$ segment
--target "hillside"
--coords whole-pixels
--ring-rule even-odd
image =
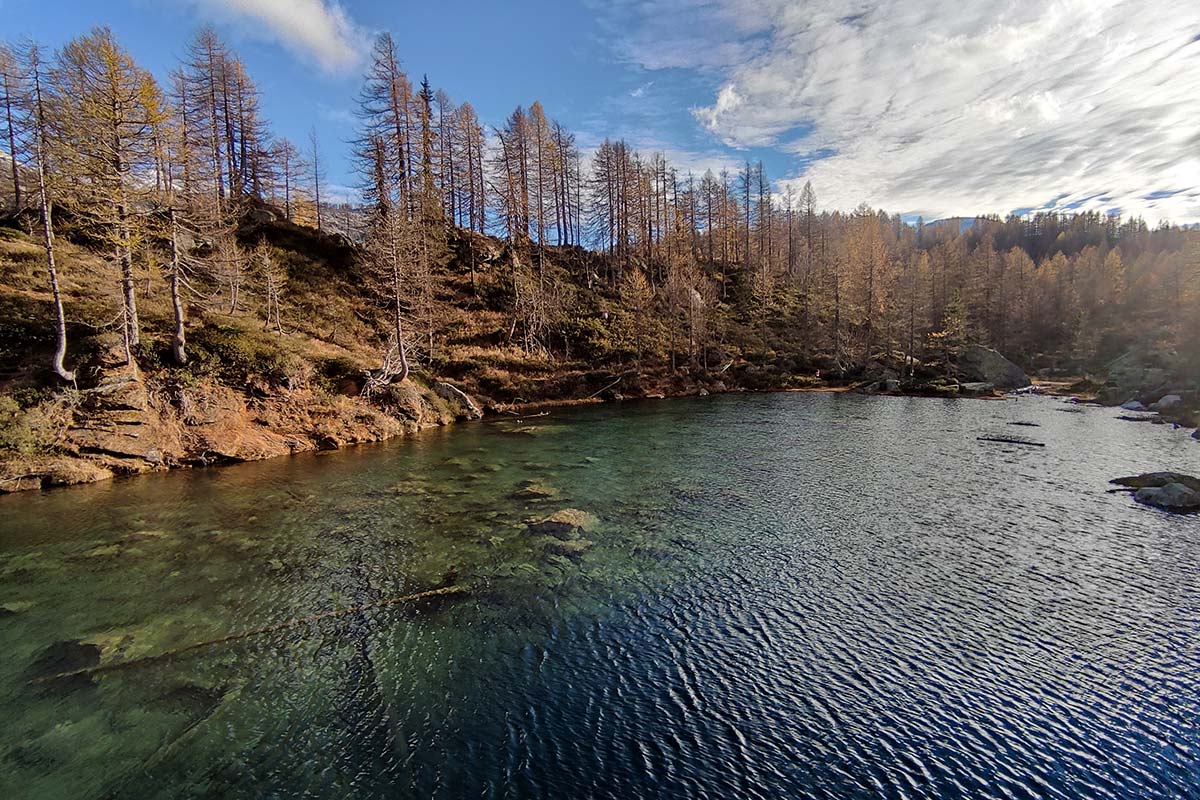
[[[164,282],[143,265],[137,284],[143,336],[133,365],[125,365],[121,344],[118,284],[111,264],[78,236],[58,239],[58,254],[68,320],[69,364],[76,370],[76,385],[61,387],[47,368],[54,348],[50,297],[45,285],[42,249],[22,218],[0,228],[0,464],[0,492],[74,483],[168,468],[240,461],[379,440],[478,414],[440,381],[451,380],[494,414],[519,404],[592,398],[606,388],[605,397],[727,389],[732,374],[668,375],[655,364],[642,371],[624,363],[612,345],[586,328],[613,298],[609,291],[582,292],[574,299],[584,332],[573,341],[575,353],[528,352],[511,343],[512,317],[505,276],[514,254],[499,240],[458,230],[449,231],[438,279],[440,320],[432,354],[425,347],[409,380],[369,399],[362,397],[364,372],[379,367],[382,322],[364,274],[362,249],[347,240],[285,221],[265,205],[248,214],[237,234],[246,249],[265,241],[286,275],[280,332],[265,324],[258,288],[247,275],[239,308],[231,313],[218,294],[195,292],[187,304],[189,363],[177,367],[171,360],[172,305]],[[571,270],[595,269],[594,257],[579,249],[554,248],[544,252],[544,269],[569,281]],[[790,377],[781,375],[755,385],[775,389],[789,384]],[[475,261],[474,289],[469,263]]]
[[[713,298],[702,320],[672,305],[669,290],[608,281],[611,259],[576,247],[516,248],[504,241],[455,228],[445,228],[430,281],[432,296],[408,309],[414,366],[410,379],[365,398],[364,374],[379,367],[388,315],[371,277],[366,250],[339,234],[329,235],[282,219],[278,211],[260,203],[246,213],[235,235],[248,264],[265,257],[281,271],[279,327],[264,315],[266,293],[258,272],[249,266],[238,278],[237,307],[230,311],[229,289],[214,275],[194,275],[186,306],[188,364],[178,367],[171,359],[172,310],[166,283],[146,265],[163,263],[163,242],[146,243],[136,283],[143,334],[133,365],[126,365],[121,344],[119,284],[112,266],[67,218],[58,248],[75,385],[62,387],[47,368],[55,345],[40,245],[28,232],[30,218],[13,218],[0,234],[0,491],[73,483],[175,467],[241,461],[383,439],[480,413],[503,414],[531,404],[650,396],[858,386],[875,391],[954,395],[963,390],[990,392],[991,386],[959,382],[990,379],[988,374],[968,374],[963,353],[949,366],[934,350],[917,364],[882,353],[870,362],[852,362],[799,341],[786,307],[763,319],[745,311],[736,274],[725,298]],[[1148,388],[1138,360],[1127,356],[1109,399],[1118,403]],[[1148,377],[1168,384],[1180,370],[1169,364]],[[521,330],[540,324],[533,346]],[[728,280],[717,268],[708,275],[714,284]],[[529,275],[537,276],[536,288],[523,286]]]

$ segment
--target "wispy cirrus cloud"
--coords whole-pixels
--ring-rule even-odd
[[[322,69],[331,72],[344,72],[352,70],[360,64],[367,47],[367,34],[352,19],[343,6],[333,0],[189,0],[202,13],[206,12],[244,22],[252,32],[278,41],[301,57],[314,59]]]
[[[1054,199],[1056,207],[1122,211],[1177,222],[1200,222],[1200,8],[1193,0],[930,0],[918,4],[905,0],[815,0],[803,4],[782,0],[626,0],[624,11],[638,16],[637,33],[624,39],[628,56],[649,69],[686,67],[711,73],[718,88],[710,102],[693,110],[696,121],[728,147],[772,147],[795,158],[795,179],[812,179],[825,205],[848,208],[863,201],[895,211],[932,217],[1039,207]]]

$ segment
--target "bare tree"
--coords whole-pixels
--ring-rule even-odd
[[[58,377],[67,382],[73,382],[76,374],[64,367],[67,344],[65,317],[55,255],[55,239],[53,221],[53,202],[48,176],[49,130],[50,124],[47,113],[47,100],[43,86],[43,69],[39,47],[31,42],[26,48],[25,59],[32,92],[28,97],[32,158],[37,179],[42,235],[55,315],[56,333],[56,347],[52,362],[52,369]]]
[[[321,183],[324,173],[317,133],[315,127],[309,130],[309,157],[315,207],[317,229],[322,231],[323,227],[321,192]]]
[[[10,47],[0,44],[0,103],[3,107],[5,128],[5,138],[7,142],[13,193],[13,211],[22,210],[22,192],[17,142],[17,109],[27,93],[23,85],[25,81],[20,69],[17,58]]]

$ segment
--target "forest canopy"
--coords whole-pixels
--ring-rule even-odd
[[[613,364],[708,371],[734,359],[787,361],[790,371],[847,377],[879,364],[908,377],[929,362],[949,363],[967,342],[985,343],[1034,368],[1062,373],[1092,370],[1134,345],[1200,352],[1200,238],[1195,231],[1096,213],[963,218],[923,223],[869,208],[824,209],[813,185],[773,184],[760,162],[733,171],[684,173],[659,153],[640,153],[623,140],[606,140],[589,152],[537,102],[516,109],[496,127],[485,126],[472,106],[407,75],[390,34],[376,39],[359,95],[354,155],[361,197],[353,203],[329,201],[321,143],[276,136],[263,114],[260,91],[239,57],[210,27],[199,31],[170,75],[153,76],[104,28],[97,28],[50,54],[25,41],[0,48],[0,132],[7,157],[3,193],[11,217],[39,235],[57,345],[49,367],[64,381],[74,380],[61,273],[72,268],[54,256],[58,234],[99,252],[126,360],[138,359],[143,327],[138,305],[154,284],[171,299],[170,348],[176,366],[187,364],[190,313],[251,314],[284,335],[289,286],[320,282],[287,266],[265,241],[246,241],[242,223],[269,208],[287,223],[319,230],[353,246],[354,313],[367,318],[380,363],[365,391],[406,379],[413,359],[436,371],[463,339],[451,320],[485,312],[504,316],[503,334],[488,341],[546,359],[590,358]],[[488,236],[503,239],[508,254],[501,277],[480,278]],[[470,293],[457,293],[455,281],[470,274]]]

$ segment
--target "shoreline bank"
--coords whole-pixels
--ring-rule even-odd
[[[217,467],[315,451],[329,451],[414,436],[428,429],[476,421],[492,423],[548,416],[556,410],[634,402],[748,394],[860,394],[877,397],[939,397],[926,392],[863,392],[861,386],[828,384],[769,390],[752,390],[740,387],[715,393],[702,389],[671,393],[657,392],[636,396],[568,398],[488,405],[478,417],[470,414],[465,406],[455,407],[447,402],[433,403],[427,395],[437,397],[436,390],[422,386],[422,416],[403,421],[380,412],[377,419],[363,421],[358,427],[320,436],[311,431],[302,438],[285,425],[254,432],[269,417],[258,407],[237,420],[240,425],[218,424],[216,431],[208,432],[213,447],[204,457],[143,459],[136,464],[127,451],[118,456],[109,451],[80,449],[74,453],[32,454],[0,462],[0,495],[39,490],[49,490],[150,473],[196,468]],[[1095,399],[1068,391],[1073,384],[1061,381],[1035,381],[1026,394],[1077,400],[1081,404],[1101,406]],[[1020,392],[974,396],[968,395],[942,399],[1002,400],[1020,396]],[[140,440],[145,433],[154,438],[154,425],[142,421],[134,437]],[[297,422],[294,408],[291,415],[277,410],[275,420]],[[141,413],[158,416],[147,408]],[[291,404],[303,403],[301,397]]]

